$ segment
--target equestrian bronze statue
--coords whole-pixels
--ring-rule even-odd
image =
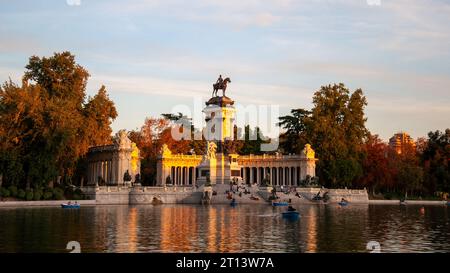
[[[230,83],[231,81],[229,77],[228,77],[224,79],[223,80],[221,74],[215,84],[213,84],[213,90],[212,97],[217,97],[217,93],[220,88],[223,92],[223,97],[225,97],[225,92],[227,87],[227,83]]]

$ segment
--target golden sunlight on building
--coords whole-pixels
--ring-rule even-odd
[[[416,145],[414,140],[405,132],[399,132],[389,139],[389,147],[394,150],[397,154],[401,154],[405,152],[408,149],[415,150]]]

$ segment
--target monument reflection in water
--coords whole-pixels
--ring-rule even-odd
[[[159,206],[95,206],[72,211],[50,208],[0,209],[0,252],[68,252],[65,247],[70,240],[80,242],[82,252],[323,252],[368,252],[366,246],[369,241],[376,241],[380,243],[382,252],[450,252],[449,208],[442,206],[426,206],[423,212],[420,206],[354,205],[343,208],[336,205],[310,205],[298,206],[301,216],[299,221],[289,221],[282,218],[279,213],[282,209],[259,205],[230,207],[225,205],[208,206],[188,205],[163,205]]]

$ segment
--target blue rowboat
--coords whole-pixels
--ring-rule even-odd
[[[275,206],[288,206],[289,205],[288,202],[273,202],[272,205]]]
[[[300,214],[299,212],[295,211],[285,211],[287,212],[282,212],[283,219],[284,218],[291,220],[295,220],[299,218]]]
[[[64,208],[69,208],[76,209],[80,208],[80,205],[78,204],[61,204],[61,207]]]
[[[342,201],[338,203],[340,206],[347,206],[348,204],[348,202],[344,202]]]
[[[233,198],[233,201],[229,204],[233,207],[237,205],[237,203]]]

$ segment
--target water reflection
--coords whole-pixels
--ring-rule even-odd
[[[394,206],[385,206],[353,205],[346,207],[340,207],[336,205],[307,205],[297,207],[301,215],[299,221],[289,221],[281,217],[280,213],[285,208],[273,208],[269,206],[247,206],[243,205],[233,208],[229,206],[164,205],[150,206],[106,206],[84,207],[79,210],[64,210],[57,208],[0,209],[0,252],[66,252],[65,247],[68,241],[76,240],[81,243],[82,252],[366,252],[366,243],[373,240],[381,243],[381,252],[427,252],[431,251],[450,252],[450,239],[449,208],[445,206]]]

